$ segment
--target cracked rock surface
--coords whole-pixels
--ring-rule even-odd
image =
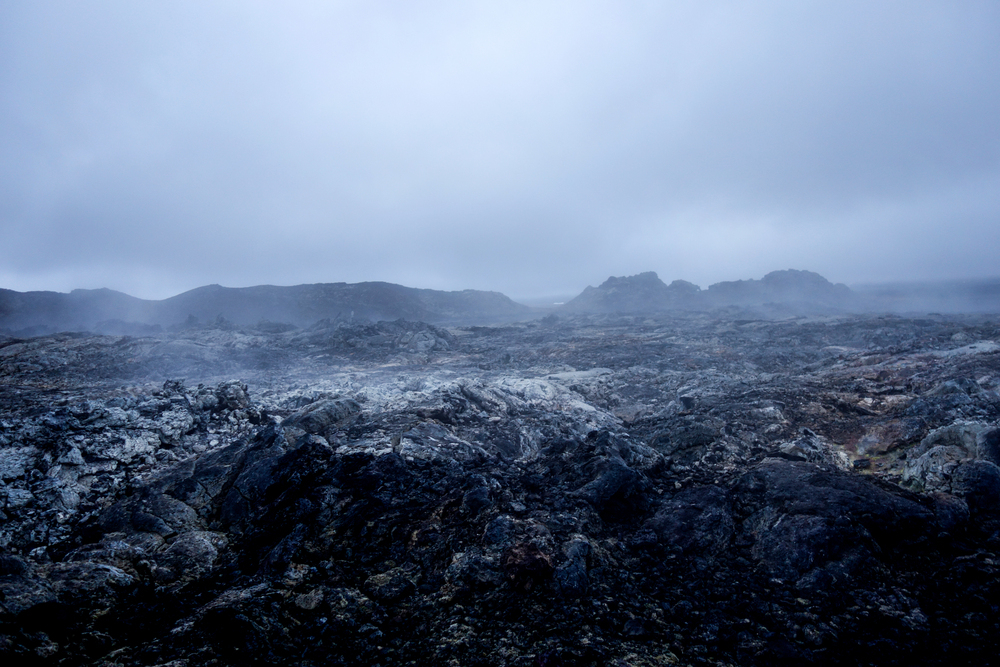
[[[0,654],[8,665],[561,665],[990,664],[1000,648],[1000,394],[1000,322],[988,317],[802,317],[784,320],[745,319],[735,310],[701,315],[550,317],[530,324],[444,329],[421,323],[323,324],[307,329],[210,327],[144,338],[71,334],[0,340]]]

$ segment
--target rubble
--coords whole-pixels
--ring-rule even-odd
[[[25,665],[346,664],[574,665],[741,664],[893,664],[988,663],[998,651],[1000,512],[1000,322],[985,316],[814,316],[766,320],[719,312],[650,315],[578,315],[503,326],[443,328],[411,322],[327,323],[311,329],[206,327],[141,337],[60,334],[0,341],[0,655]]]

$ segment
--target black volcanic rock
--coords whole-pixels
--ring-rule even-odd
[[[1000,649],[1000,432],[1000,321],[986,317],[817,317],[744,319],[742,313],[673,311],[665,314],[562,316],[555,321],[443,329],[417,322],[331,323],[291,331],[199,327],[142,338],[72,334],[0,340],[0,659],[6,665],[464,665],[479,667],[558,665],[906,665],[993,664]]]

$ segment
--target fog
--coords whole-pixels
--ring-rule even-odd
[[[995,277],[1000,222],[1000,5],[991,2],[929,3],[678,2],[424,3],[419,8],[389,2],[255,3],[20,2],[0,6],[0,287],[23,290],[111,287],[143,298],[163,298],[210,282],[230,286],[380,280],[427,288],[498,290],[516,298],[574,294],[611,276],[654,270],[666,281],[682,278],[701,285],[760,276],[774,269],[800,268],[846,284]]]

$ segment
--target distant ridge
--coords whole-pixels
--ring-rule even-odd
[[[1000,313],[1000,279],[986,280],[865,285],[854,288],[833,283],[815,272],[789,269],[770,272],[762,278],[714,283],[705,289],[684,280],[675,280],[667,285],[652,271],[625,277],[610,277],[597,287],[588,286],[578,296],[555,308],[536,309],[516,302],[498,292],[474,290],[448,291],[413,288],[385,282],[334,283],[236,288],[208,285],[159,301],[141,299],[109,289],[77,290],[67,293],[44,291],[20,292],[0,288],[0,334],[31,336],[66,330],[138,335],[199,325],[275,327],[278,323],[306,327],[320,321],[371,321],[403,319],[445,325],[497,324],[534,318],[546,313],[648,313],[678,311],[706,312],[722,309],[744,309],[750,314],[769,316],[850,313]]]
[[[884,305],[885,308],[894,312],[987,313],[1000,313],[1000,278],[983,280],[959,280],[947,281],[870,284],[853,286],[854,291],[867,301]]]
[[[1000,279],[874,284],[851,287],[833,283],[815,272],[790,269],[771,272],[759,279],[718,282],[704,289],[683,280],[676,280],[667,285],[652,271],[626,277],[610,277],[598,287],[588,287],[561,308],[562,313],[647,313],[669,311],[710,311],[720,309],[746,309],[757,315],[768,316],[851,313],[889,313],[912,314],[941,313],[1000,313]]]
[[[707,310],[731,306],[753,308],[773,306],[786,311],[801,312],[829,312],[862,307],[861,301],[846,285],[833,283],[816,273],[798,270],[783,270],[769,273],[759,280],[744,280],[715,283],[706,290],[686,281],[676,280],[667,285],[652,271],[628,277],[611,277],[598,287],[587,287],[581,294],[565,304],[564,310],[571,312],[620,313],[651,312],[670,310]]]
[[[589,286],[579,295],[564,305],[563,310],[573,312],[595,312],[602,313],[655,311],[698,306],[700,287],[682,280],[675,280],[668,286],[652,271],[628,277],[610,277],[598,287]]]
[[[22,292],[0,289],[0,330],[27,335],[63,330],[96,331],[111,333],[147,333],[161,328],[218,322],[241,326],[254,325],[263,321],[308,326],[322,320],[354,320],[369,321],[406,319],[441,324],[483,324],[529,318],[534,311],[497,292],[472,290],[446,291],[412,288],[384,282],[310,284],[286,287],[266,286],[231,288],[214,285],[200,287],[160,301],[140,299],[108,289],[78,290],[68,293],[46,292]]]
[[[761,279],[722,282],[710,285],[705,296],[713,306],[761,306],[767,304],[781,304],[800,311],[824,311],[857,308],[862,305],[857,297],[847,285],[832,283],[821,275],[808,271],[790,269],[770,272]]]

